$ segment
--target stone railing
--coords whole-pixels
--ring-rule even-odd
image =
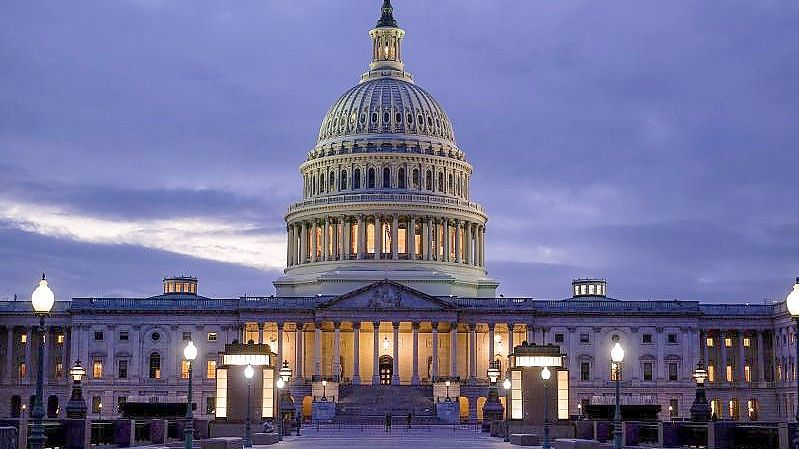
[[[333,205],[351,203],[367,203],[376,202],[405,203],[415,205],[433,205],[452,206],[469,209],[482,214],[486,213],[483,206],[478,203],[456,198],[430,194],[392,193],[361,193],[359,194],[338,194],[327,196],[318,197],[297,202],[289,206],[289,213],[306,208],[318,206]]]
[[[197,298],[85,298],[75,298],[72,302],[71,311],[112,310],[182,310],[235,311],[238,306],[238,299],[212,299],[199,297]]]
[[[449,298],[448,300],[459,307],[467,308],[513,310],[533,310],[543,312],[604,312],[608,311],[629,312],[644,312],[649,311],[691,313],[700,313],[700,307],[698,301],[629,301],[607,300],[587,300],[583,301],[561,300],[539,300],[528,298]]]

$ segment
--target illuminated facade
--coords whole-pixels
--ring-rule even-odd
[[[289,207],[286,217],[288,242],[286,274],[274,282],[278,295],[212,299],[199,296],[196,278],[166,278],[162,294],[148,298],[79,298],[57,302],[49,324],[44,356],[48,415],[61,415],[70,391],[66,376],[73,361],[79,359],[89,374],[83,391],[93,417],[117,415],[117,406],[126,401],[185,401],[187,371],[180,357],[184,341],[192,339],[200,351],[194,366],[194,398],[199,416],[212,417],[224,398],[225,414],[232,413],[229,397],[217,398],[217,375],[230,376],[219,354],[236,341],[268,344],[276,355],[275,366],[287,359],[295,374],[291,387],[296,399],[317,395],[321,378],[346,387],[388,383],[401,396],[403,386],[429,387],[430,397],[443,398],[441,379],[454,382],[449,393],[460,399],[464,418],[479,420],[487,392],[487,371],[490,361],[499,360],[505,369],[509,352],[522,341],[559,346],[568,373],[567,414],[578,416],[581,403],[600,404],[614,400],[609,357],[611,342],[618,339],[625,348],[623,403],[660,404],[664,420],[671,404],[676,417],[687,417],[695,391],[691,373],[701,359],[708,367],[707,395],[718,418],[747,420],[790,420],[796,414],[794,329],[784,305],[702,304],[696,301],[629,301],[610,298],[604,279],[574,280],[568,299],[495,298],[496,282],[487,276],[485,264],[486,212],[470,199],[471,166],[455,140],[452,124],[438,101],[415,84],[403,65],[401,47],[404,31],[398,28],[387,1],[380,20],[372,32],[372,62],[360,83],[338,98],[324,118],[316,144],[300,168],[304,183],[303,199]],[[36,346],[31,338],[36,321],[26,300],[0,303],[0,417],[24,415],[35,381]]]

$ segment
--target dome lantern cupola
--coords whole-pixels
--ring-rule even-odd
[[[384,0],[380,19],[378,21],[376,27],[369,32],[373,44],[372,51],[372,61],[369,67],[369,71],[363,74],[361,78],[362,83],[375,78],[389,77],[413,82],[412,75],[404,71],[404,65],[401,59],[401,42],[406,32],[397,26],[397,22],[393,16],[393,8],[389,0]]]

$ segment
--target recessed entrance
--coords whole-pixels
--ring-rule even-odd
[[[379,357],[379,363],[380,385],[391,385],[392,381],[393,373],[393,358],[388,355],[383,355]]]

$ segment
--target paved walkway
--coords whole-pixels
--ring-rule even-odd
[[[282,443],[270,447],[274,448],[297,449],[328,448],[365,449],[407,449],[424,448],[447,449],[508,449],[512,447],[509,443],[504,443],[500,438],[493,438],[484,433],[480,433],[465,429],[458,429],[454,431],[449,427],[444,428],[418,429],[408,430],[395,428],[392,433],[386,433],[381,430],[322,430],[318,431],[311,429],[304,431],[300,437],[293,436],[286,437]]]

